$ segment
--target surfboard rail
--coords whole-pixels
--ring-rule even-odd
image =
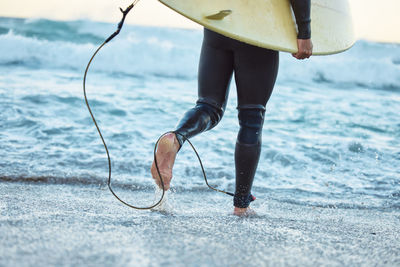
[[[297,52],[297,29],[294,17],[289,0],[158,0],[163,4],[180,14],[193,21],[209,29],[234,39],[260,47],[291,53]],[[314,55],[328,55],[342,52],[350,48],[355,42],[354,32],[351,13],[348,0],[312,0],[311,13],[311,21],[312,39],[314,47],[313,52]]]

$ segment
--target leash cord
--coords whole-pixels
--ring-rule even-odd
[[[170,133],[174,133],[182,136],[185,141],[187,141],[192,148],[196,155],[200,164],[205,181],[206,185],[211,189],[218,192],[224,193],[231,196],[234,196],[234,194],[221,190],[215,188],[209,185],[205,171],[200,157],[197,151],[191,142],[184,136],[178,133],[174,132],[167,132],[160,136],[155,145],[154,150],[154,160],[156,169],[158,174],[160,178],[160,182],[162,189],[162,194],[158,202],[150,206],[146,207],[140,207],[132,205],[123,200],[116,194],[112,188],[111,183],[112,170],[111,165],[111,159],[109,151],[104,138],[88,102],[86,91],[86,80],[88,71],[91,64],[93,60],[100,50],[110,41],[119,34],[123,26],[126,17],[129,12],[140,0],[136,0],[124,10],[120,8],[123,16],[121,20],[118,24],[117,30],[106,39],[97,49],[90,59],[87,66],[85,70],[83,81],[83,90],[85,102],[91,117],[101,139],[104,147],[106,151],[108,162],[108,180],[107,184],[110,191],[116,199],[125,205],[131,208],[141,210],[146,210],[151,209],[159,205],[162,201],[164,197],[165,193],[165,186],[159,169],[156,155],[156,151],[160,140],[165,134]]]

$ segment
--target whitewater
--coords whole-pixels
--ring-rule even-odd
[[[43,19],[22,19],[0,17],[0,193],[0,229],[2,233],[0,265],[16,265],[23,258],[29,266],[45,263],[68,265],[80,264],[137,265],[158,266],[164,264],[203,266],[208,265],[311,265],[315,264],[338,265],[380,265],[385,258],[387,265],[399,264],[400,188],[400,45],[359,41],[349,50],[338,55],[313,57],[306,61],[297,61],[289,54],[281,53],[278,79],[267,109],[263,132],[263,147],[252,193],[258,198],[252,205],[259,214],[258,218],[241,220],[231,217],[232,199],[228,196],[208,191],[195,155],[188,145],[184,146],[177,157],[171,191],[168,195],[169,213],[142,213],[131,210],[117,202],[106,189],[108,173],[106,153],[83,101],[82,80],[86,64],[95,50],[117,27],[113,24],[89,21],[55,21]],[[93,61],[87,80],[88,98],[110,150],[113,170],[113,186],[124,199],[133,204],[150,205],[154,200],[154,187],[149,170],[153,157],[154,144],[162,133],[172,130],[186,110],[193,106],[197,97],[197,67],[203,31],[171,28],[126,25],[120,35],[107,45]],[[233,156],[238,126],[236,104],[236,86],[232,83],[226,113],[217,128],[192,139],[202,158],[210,184],[224,190],[233,191],[235,182]],[[70,225],[92,237],[79,240]],[[116,245],[114,237],[124,245],[124,249],[114,250],[102,247]],[[246,261],[231,258],[231,253],[243,254]],[[34,248],[27,247],[24,233],[28,233]],[[65,251],[81,258],[81,262],[69,258]],[[136,243],[132,244],[122,231],[127,232]],[[247,243],[248,237],[255,241],[254,245],[238,245]],[[168,251],[166,243],[173,243],[176,248]],[[53,222],[49,233],[45,230],[47,222]],[[81,244],[81,250],[69,248]],[[50,239],[49,244],[43,242],[43,238]]]

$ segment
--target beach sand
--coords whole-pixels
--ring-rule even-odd
[[[238,218],[230,214],[232,210],[231,198],[211,191],[187,192],[175,192],[168,202],[168,212],[135,211],[122,205],[108,192],[105,186],[7,182],[2,181],[0,185],[0,266],[162,266],[338,266],[400,266],[400,212],[369,209],[345,209],[304,206],[279,202],[269,199],[257,199],[253,206],[259,215],[252,218]],[[140,197],[141,192],[124,192],[135,194]]]

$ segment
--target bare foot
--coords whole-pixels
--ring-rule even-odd
[[[256,212],[248,207],[249,208],[242,208],[234,207],[234,211],[233,214],[240,217],[244,217],[255,216],[256,214]]]
[[[160,139],[156,153],[157,162],[163,181],[164,185],[164,189],[167,190],[170,188],[170,182],[172,178],[172,170],[179,147],[179,143],[174,133],[166,134]],[[162,189],[160,178],[157,171],[154,160],[151,167],[151,173],[153,178],[158,186]]]

